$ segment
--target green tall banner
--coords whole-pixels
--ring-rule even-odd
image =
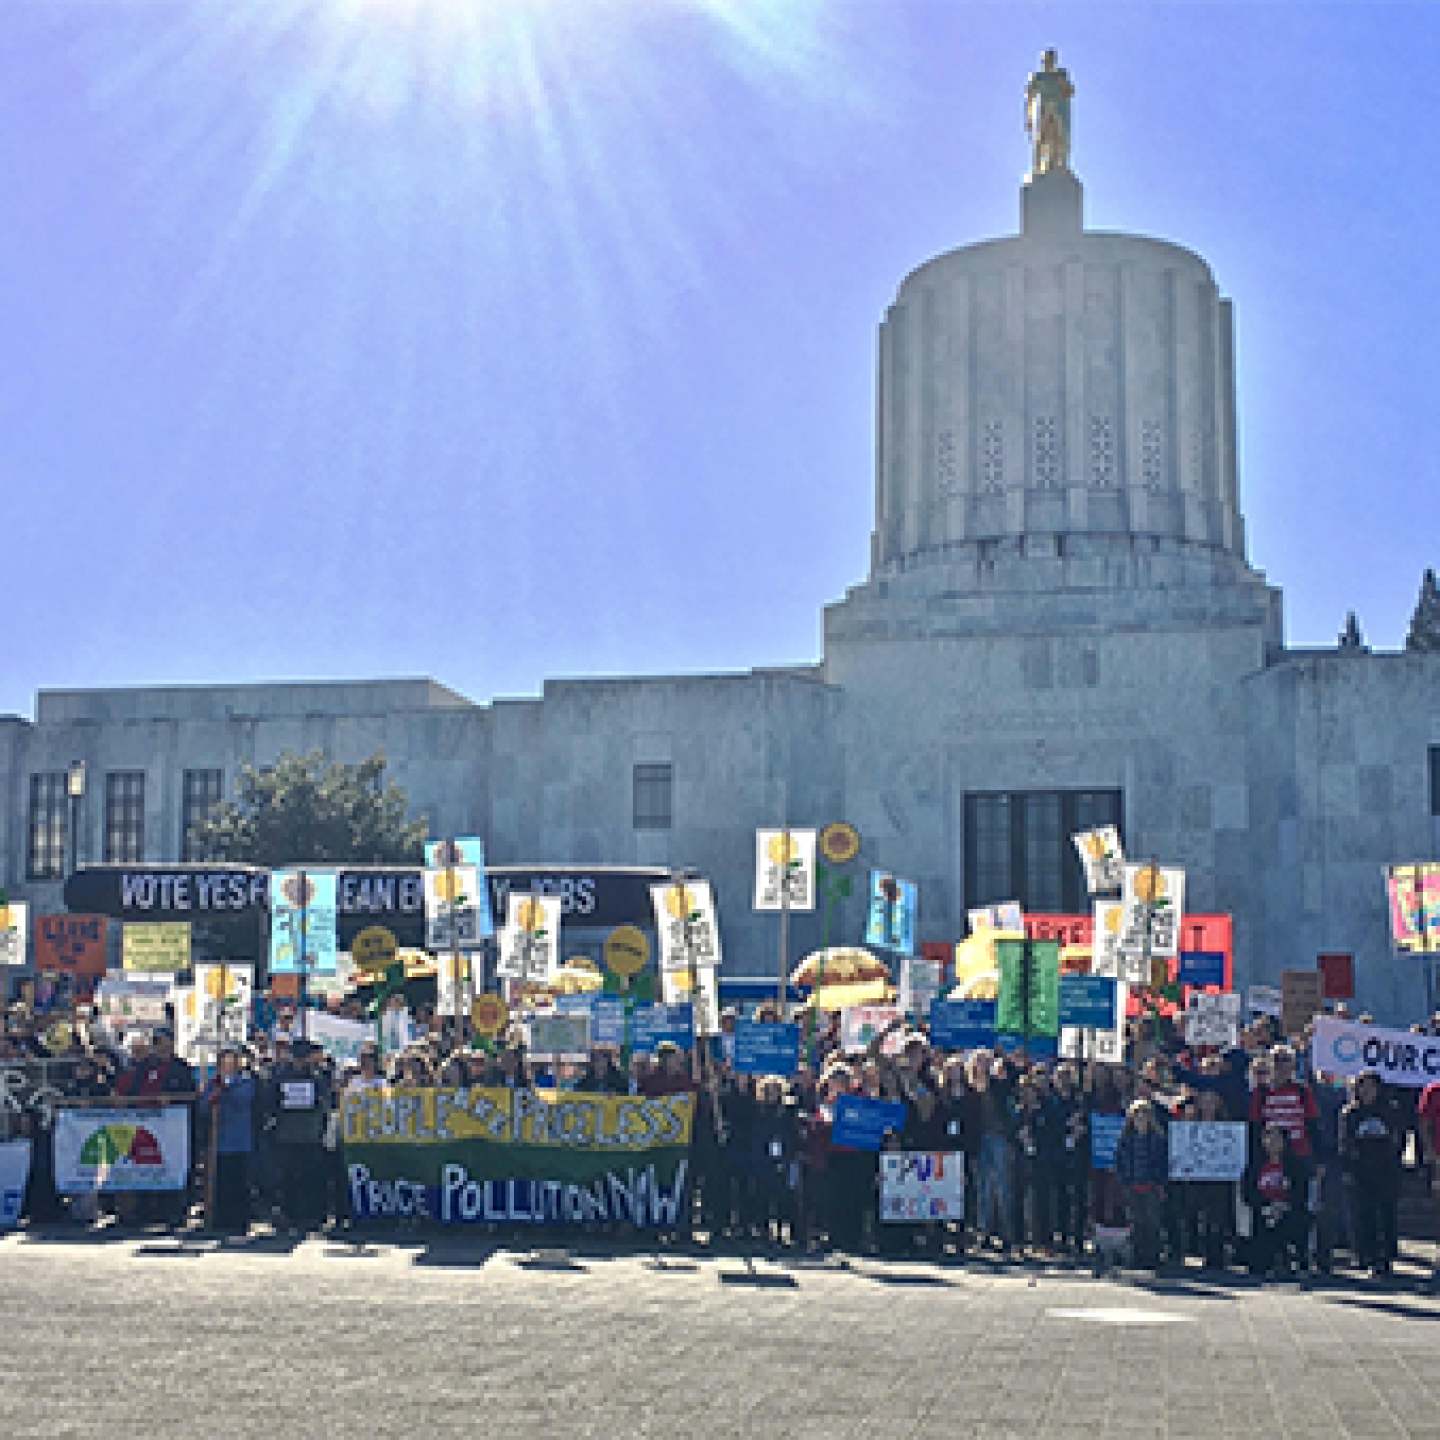
[[[1059,1034],[1059,941],[1024,941],[1008,939],[996,941],[999,978],[996,1029],[1003,1034],[1052,1038]]]

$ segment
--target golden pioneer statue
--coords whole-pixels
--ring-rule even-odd
[[[1026,132],[1032,142],[1031,178],[1053,171],[1069,171],[1071,136],[1070,100],[1074,92],[1067,70],[1058,66],[1056,50],[1047,48],[1041,58],[1041,69],[1030,74],[1026,89]]]

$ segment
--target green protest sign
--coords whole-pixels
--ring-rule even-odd
[[[996,1030],[1003,1034],[1040,1037],[1056,1037],[1059,1029],[1059,941],[1026,941],[1007,939],[995,943],[999,976]]]

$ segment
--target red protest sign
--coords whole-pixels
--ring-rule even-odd
[[[1323,997],[1328,1000],[1348,1000],[1354,998],[1354,957],[1352,953],[1328,952],[1318,955],[1317,967],[1322,977]]]
[[[41,972],[67,972],[80,976],[103,977],[107,967],[107,920],[103,915],[44,915],[37,919],[34,938],[36,969]]]

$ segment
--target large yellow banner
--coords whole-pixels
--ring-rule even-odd
[[[695,1100],[688,1094],[650,1097],[603,1095],[570,1091],[469,1087],[395,1087],[346,1092],[341,1101],[342,1134],[347,1145],[409,1145],[477,1141],[495,1144],[560,1147],[601,1152],[638,1151],[659,1147],[689,1145]]]

